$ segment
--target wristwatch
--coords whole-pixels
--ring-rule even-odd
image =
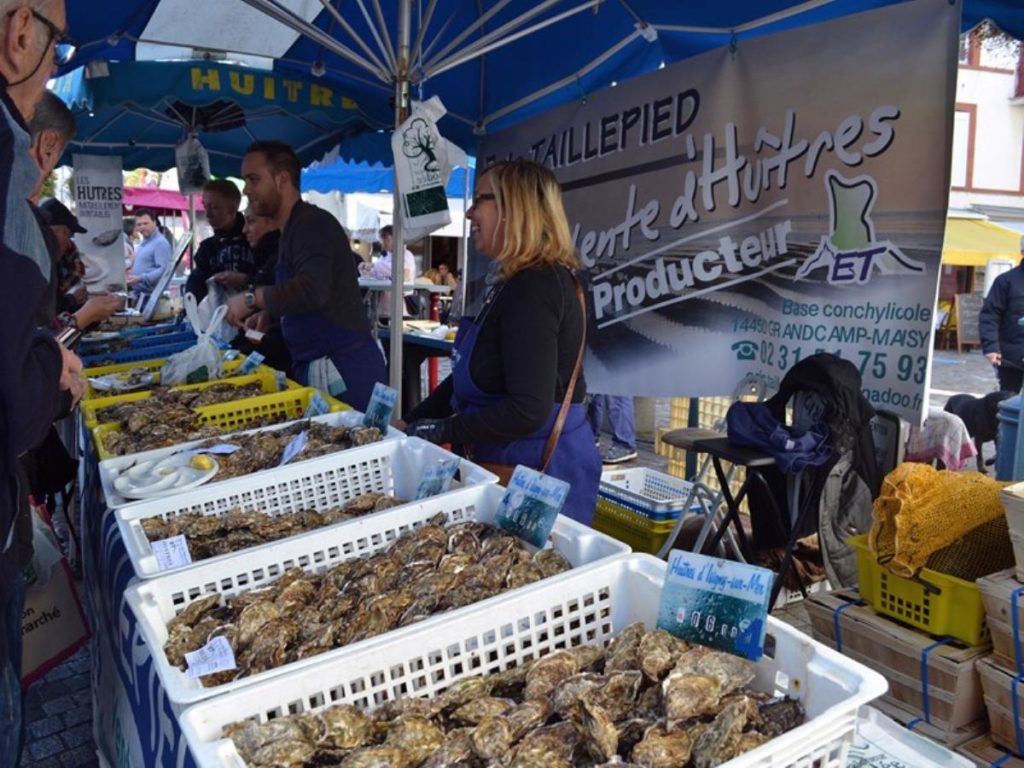
[[[245,304],[247,308],[256,308],[256,299],[254,291],[247,291],[244,295]]]

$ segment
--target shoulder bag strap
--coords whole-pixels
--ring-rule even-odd
[[[571,273],[582,317],[582,331],[580,344],[574,368],[556,419],[544,449],[540,471],[545,473],[563,429],[582,366],[586,343],[587,319],[585,301],[581,284],[575,274]]]

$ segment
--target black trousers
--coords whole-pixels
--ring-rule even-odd
[[[1007,391],[1020,392],[1024,383],[1024,370],[1018,367],[1012,367],[1008,365],[1002,365],[995,368],[999,384],[1000,390]]]

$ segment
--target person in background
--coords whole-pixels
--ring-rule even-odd
[[[588,411],[588,415],[595,438],[595,442],[599,444],[601,432],[606,414],[611,429],[612,443],[607,450],[602,453],[602,464],[615,464],[627,462],[637,458],[635,428],[634,402],[632,397],[592,394]]]
[[[379,258],[371,264],[365,264],[360,267],[362,273],[374,279],[390,281],[392,279],[393,247],[393,225],[386,225],[379,230],[379,235],[381,246]],[[416,268],[415,257],[408,248],[404,248],[403,265],[403,282],[407,286],[414,282],[416,275]],[[382,318],[389,318],[391,313],[392,295],[390,291],[383,291],[378,304],[378,315]],[[413,306],[414,292],[410,290],[406,290],[402,292],[406,300],[405,315],[418,308]]]
[[[443,285],[453,289],[457,286],[457,280],[450,270],[447,263],[442,261],[436,267],[431,269],[424,273],[424,277],[428,279],[435,285]]]
[[[1024,327],[1019,323],[1024,317],[1024,235],[1020,240],[1021,261],[1016,267],[996,277],[986,297],[979,315],[979,334],[985,356],[995,368],[1000,390],[1020,392],[1024,383]]]
[[[50,263],[39,222],[28,202],[39,176],[39,169],[29,152],[30,136],[27,126],[58,64],[68,62],[74,50],[67,33],[64,0],[0,0],[0,78],[3,84],[0,108],[0,258],[4,277],[0,284],[0,754],[8,765],[20,765],[24,726],[20,683],[24,589],[22,571],[32,553],[27,494],[17,458],[44,438],[57,414],[72,407],[86,390],[80,359],[55,341],[51,333],[36,328],[37,310],[49,286]]]
[[[450,443],[474,461],[542,468],[545,451],[568,390],[571,405],[545,472],[571,485],[562,513],[589,526],[593,517],[602,466],[585,413],[586,386],[582,370],[573,378],[587,326],[576,271],[580,263],[574,250],[557,180],[549,169],[525,159],[494,165],[479,173],[469,218],[475,248],[498,264],[497,278],[475,319],[463,318],[454,344],[452,373],[427,399],[405,416],[407,433],[438,443]]]
[[[201,243],[196,253],[192,270],[186,283],[186,291],[194,295],[199,302],[207,295],[207,280],[212,277],[221,285],[233,293],[242,290],[249,284],[261,265],[243,232],[246,221],[238,209],[241,201],[241,193],[233,183],[225,179],[217,179],[207,182],[203,189],[202,199],[208,221],[214,230],[214,234]]]
[[[273,286],[275,281],[274,275],[277,262],[277,255],[280,239],[280,231],[269,217],[258,215],[251,206],[244,214],[245,223],[243,231],[248,243],[253,251],[257,262],[263,265],[252,278],[247,290],[254,291],[258,287]],[[257,352],[264,356],[266,364],[287,374],[291,373],[292,365],[291,358],[281,330],[281,323],[272,320],[261,340],[255,341],[240,333],[231,345],[246,355]]]
[[[370,333],[369,323],[360,300],[356,271],[347,237],[338,221],[329,212],[300,200],[300,164],[293,148],[281,142],[265,141],[252,144],[241,163],[246,193],[254,213],[270,218],[281,233],[274,285],[258,287],[228,300],[230,323],[266,333],[272,320],[279,320],[293,363],[293,377],[301,383],[335,394],[358,410],[365,410],[376,383],[387,381],[382,353]]]
[[[143,238],[136,249],[135,260],[126,281],[137,293],[148,294],[153,292],[171,259],[171,248],[169,242],[159,229],[154,213],[147,209],[139,209],[136,213],[137,227]]]
[[[41,202],[40,209],[48,223],[56,250],[51,251],[58,260],[59,270],[61,274],[72,269],[76,261],[80,263],[73,237],[75,233],[88,233],[78,220],[64,205],[54,198],[49,198]],[[113,294],[102,294],[91,296],[79,307],[68,294],[56,298],[57,315],[49,317],[49,324],[57,323],[59,327],[73,326],[85,330],[94,325],[105,321],[123,306],[123,299]]]

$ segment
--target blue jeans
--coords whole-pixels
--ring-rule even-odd
[[[634,405],[632,397],[595,394],[591,396],[588,417],[595,437],[599,438],[606,414],[610,425],[613,442],[632,450],[636,448]]]
[[[0,755],[9,762],[3,764],[15,766],[19,765],[24,736],[21,677],[22,635],[22,619],[25,593],[22,571],[18,567],[8,590],[0,590],[0,600],[4,601],[0,609],[0,629],[3,633],[2,647],[4,652],[0,659]]]

